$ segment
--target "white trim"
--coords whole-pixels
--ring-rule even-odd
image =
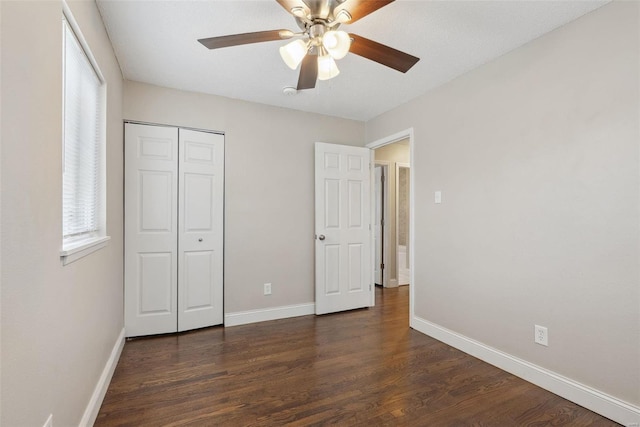
[[[85,38],[66,0],[62,0],[62,17],[71,30],[100,82],[101,99],[102,103],[101,108],[104,113],[100,115],[100,144],[99,187],[99,198],[97,211],[98,219],[99,234],[106,234],[107,230],[106,217],[107,196],[106,183],[106,175],[107,113],[107,82],[90,48],[89,44]],[[72,238],[70,242],[63,237],[62,242],[63,248],[60,253],[62,264],[66,265],[78,260],[106,246],[110,236],[91,237],[74,242]],[[61,139],[63,146],[63,154],[65,141],[64,128],[64,114],[63,118]],[[62,164],[63,171],[65,164],[63,155]],[[64,111],[64,99],[62,107]]]
[[[521,378],[610,419],[627,426],[639,425],[640,421],[640,407],[628,403],[600,391],[511,355],[491,347],[416,316],[412,316],[411,321],[411,327],[423,333]]]
[[[409,256],[410,267],[415,265],[414,257],[415,251],[415,231],[414,220],[415,216],[414,212],[415,200],[415,187],[414,146],[414,131],[412,127],[389,136],[377,140],[366,145],[367,148],[375,149],[405,139],[409,138],[410,158],[410,219],[409,224],[410,230],[409,241],[410,251]],[[415,268],[411,268],[410,273],[409,296],[409,320],[413,319],[415,311],[415,290]],[[393,280],[390,280],[389,286],[392,285]]]
[[[148,126],[166,127],[179,128],[177,129],[189,130],[206,133],[216,134],[221,135],[225,135],[225,131],[221,131],[206,129],[198,128],[168,124],[155,123],[133,120],[129,120],[127,119],[123,121],[126,125],[127,123],[132,124],[136,124]]]
[[[369,288],[370,294],[369,307],[375,307],[375,265],[376,261],[374,239],[375,230],[374,229],[373,218],[375,218],[376,205],[375,204],[375,151],[371,148],[369,151],[370,161],[369,165],[370,173],[370,202],[369,225],[369,239],[371,243],[370,248],[370,281]],[[383,284],[384,282],[384,276],[383,278]]]
[[[116,367],[125,343],[125,330],[123,327],[116,341],[109,357],[106,363],[102,373],[97,383],[79,424],[80,427],[88,427],[94,424]]]
[[[67,265],[96,251],[106,246],[107,246],[110,236],[105,236],[83,240],[74,245],[60,251],[60,255],[63,265]]]
[[[106,80],[103,75],[94,56],[91,51],[87,42],[70,8],[65,0],[62,1],[63,14],[69,25],[75,34],[76,38],[77,38],[89,61],[93,67],[98,77],[102,84],[106,84]]]
[[[410,140],[410,145],[413,140],[413,128],[408,128],[408,129],[400,131],[394,134],[380,139],[370,143],[366,144],[365,147],[373,149],[377,148],[397,142],[401,141],[401,140],[409,138]]]
[[[225,327],[235,326],[266,321],[282,319],[307,315],[311,315],[315,313],[315,303],[308,303],[306,304],[300,304],[262,309],[238,312],[228,313],[225,314]]]

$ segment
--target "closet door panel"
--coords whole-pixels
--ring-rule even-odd
[[[178,285],[179,291],[178,327],[180,331],[221,324],[223,320],[223,239],[224,135],[180,129],[179,142],[179,230],[178,241],[179,275]]]
[[[185,282],[184,286],[185,294],[183,296],[185,304],[185,311],[189,312],[194,310],[203,309],[209,309],[213,307],[214,303],[212,288],[209,281],[213,275],[214,255],[214,251],[192,251],[184,254],[185,270],[184,278]]]
[[[177,314],[178,294],[177,287],[178,269],[177,238],[178,232],[178,130],[174,128],[126,123],[125,128],[125,329],[127,337],[173,332],[177,331]]]
[[[137,314],[141,315],[170,314],[172,310],[172,304],[173,284],[171,279],[172,273],[172,255],[170,252],[164,253],[159,253],[138,253],[138,266],[139,278],[136,282],[138,289],[136,290],[139,297],[139,307],[137,307]]]
[[[210,232],[212,230],[214,221],[214,176],[201,174],[185,173],[183,178],[185,191],[184,198],[184,233]]]

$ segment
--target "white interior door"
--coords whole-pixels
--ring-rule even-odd
[[[370,150],[366,148],[320,143],[315,144],[315,175],[316,269],[316,314],[322,314],[369,306],[371,305],[372,282],[371,277],[371,206],[370,202],[371,192]]]
[[[223,323],[223,218],[224,164],[224,135],[180,129],[179,134],[179,219],[179,233],[178,248],[179,258],[178,303],[178,330],[182,331],[214,325]]]
[[[177,128],[131,124],[127,123],[125,127],[125,310],[125,325],[127,337],[172,332],[177,331],[177,226],[178,132]]]

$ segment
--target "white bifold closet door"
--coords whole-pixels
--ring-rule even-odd
[[[127,337],[182,331],[223,323],[223,239],[224,135],[167,127],[126,123],[125,128],[125,329]]]

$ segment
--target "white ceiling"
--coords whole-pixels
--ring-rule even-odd
[[[212,50],[207,49],[197,42],[199,38],[275,29],[299,30],[293,18],[274,0],[247,1],[241,0],[225,1],[221,0],[205,1],[177,0],[167,1],[96,0],[125,78],[162,86],[217,95],[277,106],[365,121],[406,102],[476,67],[508,52],[607,3],[603,1],[438,1],[398,0],[351,25],[345,25],[341,28],[422,58],[413,68],[404,74],[352,54],[337,62],[342,74],[331,80],[318,82],[315,89],[300,92],[293,96],[283,95],[283,87],[297,85],[298,71],[292,71],[281,60],[277,49],[288,41],[269,42]]]

